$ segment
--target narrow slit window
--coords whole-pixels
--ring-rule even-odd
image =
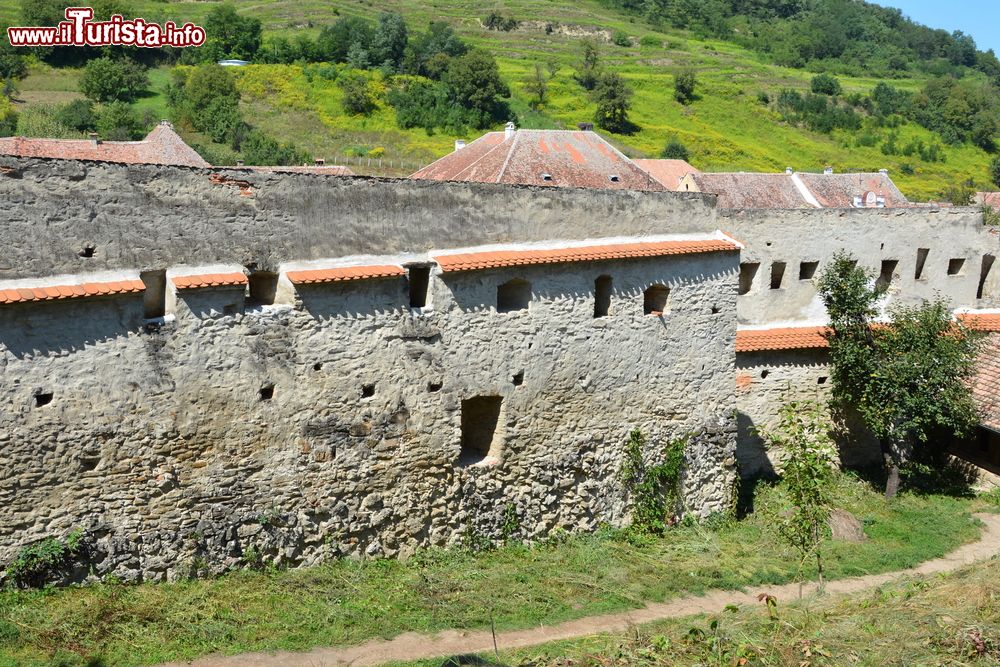
[[[759,269],[760,264],[755,262],[743,263],[740,266],[739,286],[738,295],[746,295],[752,290],[754,280]]]
[[[613,282],[611,276],[603,275],[595,279],[594,318],[606,317],[610,314],[610,310]]]
[[[645,315],[649,315],[660,316],[667,312],[669,301],[669,288],[663,285],[658,284],[651,286],[644,291],[644,296],[643,307]]]
[[[463,467],[488,464],[498,462],[503,444],[502,421],[502,396],[478,396],[461,401],[461,449],[459,465]]]
[[[159,318],[165,316],[166,286],[166,270],[154,270],[152,271],[144,271],[140,273],[140,279],[145,287],[143,298],[144,316],[147,319]]]
[[[782,288],[786,266],[786,262],[774,261],[771,266],[770,289],[775,290]]]
[[[270,305],[274,304],[277,289],[278,277],[277,273],[262,271],[255,271],[250,273],[248,280],[249,284],[249,300],[251,305]]]
[[[409,289],[409,302],[411,308],[423,308],[427,306],[427,299],[430,276],[430,266],[410,266],[407,273]]]
[[[520,279],[513,279],[498,286],[497,291],[497,312],[504,313],[518,311],[528,309],[531,298],[531,284],[527,281]]]
[[[982,259],[981,272],[977,292],[976,299],[982,299],[984,295],[986,284],[992,270],[995,259],[995,255],[985,254]]]
[[[950,276],[955,276],[962,275],[965,263],[965,258],[951,258],[949,262],[947,273]]]
[[[818,268],[819,263],[818,261],[800,262],[799,280],[810,280],[814,278]]]
[[[881,267],[879,276],[875,285],[881,289],[887,289],[893,282],[898,264],[898,260],[883,260],[881,263]]]
[[[918,248],[917,252],[914,276],[916,280],[921,280],[923,277],[924,269],[929,252],[929,248]]]

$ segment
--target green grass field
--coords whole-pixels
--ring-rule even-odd
[[[601,41],[603,65],[624,75],[635,89],[631,119],[640,129],[633,135],[607,137],[630,156],[655,157],[671,137],[678,137],[691,151],[693,165],[704,170],[780,171],[789,166],[802,171],[818,171],[829,164],[839,171],[888,169],[901,190],[915,200],[929,200],[946,188],[970,177],[986,188],[989,154],[970,146],[945,147],[945,163],[923,163],[918,156],[886,156],[878,149],[888,130],[872,129],[879,141],[873,146],[858,146],[854,137],[839,131],[827,136],[783,123],[775,111],[757,102],[758,92],[768,92],[773,99],[782,88],[806,89],[813,73],[770,65],[753,53],[724,41],[696,39],[683,31],[660,32],[591,0],[509,0],[495,7],[523,22],[519,29],[510,33],[486,31],[478,21],[488,8],[465,0],[440,0],[436,2],[347,0],[334,3],[234,0],[235,7],[262,20],[266,34],[312,34],[346,14],[373,17],[380,10],[402,11],[413,33],[424,29],[430,20],[447,20],[468,43],[493,51],[513,92],[512,106],[522,127],[574,128],[578,122],[591,120],[595,109],[572,77],[579,56],[580,40],[589,35]],[[241,72],[246,119],[283,141],[293,141],[327,161],[381,147],[385,161],[394,160],[398,174],[427,163],[452,150],[454,139],[475,139],[481,132],[471,130],[462,137],[396,128],[393,110],[381,99],[377,110],[369,116],[351,116],[342,111],[338,86],[315,76],[310,82],[299,66],[261,66]],[[141,0],[131,3],[139,15],[152,20],[202,21],[215,2],[170,2]],[[21,85],[23,99],[30,103],[73,98],[73,88],[52,88],[72,79],[35,71]],[[558,70],[549,87],[549,98],[538,111],[529,110],[524,81],[536,62],[557,64]],[[673,100],[672,75],[682,67],[697,71],[699,99],[685,107]],[[160,69],[152,74],[151,96],[140,100],[138,107],[159,115],[167,114],[162,91],[170,76]],[[915,137],[932,144],[935,135],[910,123],[899,128],[901,144]],[[841,78],[845,92],[868,92],[878,81],[870,78]],[[616,29],[633,37],[633,46],[623,47],[604,41]],[[17,20],[17,4],[9,1],[0,6],[0,22]],[[892,81],[898,87],[913,90],[923,85],[920,79]],[[653,37],[661,46],[639,46],[640,37]],[[266,80],[276,85],[261,89],[248,83]],[[545,34],[546,23],[556,26],[552,34]]]
[[[95,661],[110,665],[130,665],[191,658],[213,652],[231,653],[272,649],[300,650],[319,645],[350,645],[375,637],[390,637],[406,631],[433,632],[446,628],[488,628],[492,616],[498,629],[524,627],[624,609],[697,591],[790,581],[811,571],[798,572],[797,559],[776,533],[776,518],[790,506],[781,486],[759,488],[753,514],[744,520],[675,528],[662,538],[631,539],[613,531],[557,539],[531,548],[514,544],[478,555],[462,550],[420,552],[409,560],[342,560],[303,570],[264,572],[238,571],[217,579],[128,586],[111,583],[77,588],[0,592],[0,665],[75,665]],[[836,503],[856,514],[870,539],[861,544],[825,543],[826,574],[832,578],[900,569],[945,553],[979,535],[978,522],[969,515],[977,501],[905,494],[890,504],[864,482],[845,475],[836,485]]]

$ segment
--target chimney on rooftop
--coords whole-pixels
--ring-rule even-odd
[[[315,158],[314,161],[315,166],[324,166],[325,164],[325,159],[323,158]]]
[[[883,169],[879,169],[879,173],[882,175],[887,177],[888,175],[888,169],[882,168]]]
[[[462,149],[466,146],[466,142],[464,140],[458,139],[456,139],[454,145],[454,150],[457,151]]]
[[[94,146],[100,145],[101,141],[98,134],[95,132],[88,133],[88,137],[91,142]]]
[[[824,175],[832,175],[834,172],[833,168],[830,166],[826,166],[824,169]]]
[[[505,140],[511,138],[515,135],[516,131],[516,125],[512,122],[508,122],[505,126]]]
[[[242,160],[237,160],[236,162],[236,166],[240,167],[244,166],[244,161]]]
[[[793,168],[789,166],[790,167],[786,167],[785,173],[788,175],[790,175],[794,173],[794,172]]]

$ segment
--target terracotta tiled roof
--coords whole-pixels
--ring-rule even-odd
[[[412,179],[484,182],[543,186],[664,191],[665,187],[598,135],[589,131],[545,130],[516,130],[509,139],[504,132],[489,133],[414,173]]]
[[[990,332],[1000,332],[1000,313],[959,313],[956,318],[971,329]]]
[[[987,205],[1000,212],[1000,192],[977,192],[975,196],[975,202],[979,204]]]
[[[855,208],[855,197],[862,197],[862,202],[868,193],[873,193],[878,197],[884,198],[885,207],[891,208],[910,207],[910,203],[894,184],[887,174],[877,173],[853,173],[831,174],[797,173],[798,178],[802,181],[823,208]]]
[[[752,330],[738,330],[736,337],[736,352],[742,352],[763,351],[768,350],[812,349],[827,348],[829,344],[825,335],[828,330],[826,326],[809,326],[807,327],[788,327]]]
[[[394,277],[406,275],[402,266],[390,265],[369,265],[367,266],[356,266],[309,270],[289,271],[286,275],[292,284],[308,284]]]
[[[23,287],[12,289],[0,289],[0,304],[6,304],[33,301],[44,301],[86,297],[90,297],[140,292],[144,291],[145,285],[141,280],[131,279],[129,280],[98,282],[88,282],[72,285],[57,285],[34,287]]]
[[[344,176],[351,176],[355,175],[353,171],[346,166],[336,165],[305,165],[303,166],[246,166],[232,167],[236,169],[248,169],[253,171],[277,173],[305,173],[321,175]]]
[[[681,178],[686,175],[701,172],[684,160],[676,159],[634,159],[633,162],[640,168],[648,173],[670,191],[679,191]]]
[[[682,188],[690,187],[693,191],[717,194],[719,208],[736,209],[769,209],[855,208],[857,197],[863,202],[869,193],[874,193],[875,197],[884,199],[885,207],[896,208],[914,206],[902,194],[886,174],[876,173],[816,174],[812,173],[696,173],[691,175]]]
[[[177,276],[171,278],[176,289],[186,289],[229,286],[246,285],[248,281],[246,275],[240,272],[229,272],[227,273],[217,273]]]
[[[980,413],[981,424],[1000,433],[1000,334],[992,333],[985,340],[978,359],[976,376],[972,379],[972,392],[974,401]]]
[[[161,122],[141,141],[122,142],[87,140],[42,139],[19,137],[0,138],[0,154],[17,156],[104,161],[134,164],[150,164],[210,167],[208,163],[202,158],[176,134],[169,123]]]
[[[464,253],[431,255],[444,272],[475,270],[513,266],[608,260],[738,250],[739,246],[734,242],[721,239],[701,239],[697,240],[683,240],[616,243],[588,246],[563,248],[483,251]]]

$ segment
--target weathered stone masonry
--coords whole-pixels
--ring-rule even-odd
[[[691,434],[684,488],[689,510],[702,515],[725,508],[735,476],[734,354],[737,251],[511,267],[430,275],[428,308],[411,310],[406,276],[296,286],[286,304],[257,306],[243,302],[244,286],[169,290],[173,317],[152,325],[144,320],[143,293],[0,306],[0,557],[5,562],[24,544],[79,527],[87,528],[93,571],[132,580],[181,577],[197,562],[217,573],[253,554],[297,566],[342,554],[397,555],[424,545],[451,545],[468,535],[498,537],[505,519],[516,515],[519,537],[542,538],[556,527],[580,531],[625,518],[624,497],[614,481],[625,436],[637,426],[650,436],[650,456],[669,439]],[[483,244],[603,237],[613,220],[615,235],[708,231],[715,228],[710,199],[680,195],[595,192],[236,173],[245,186],[211,182],[209,171],[23,160],[0,183],[0,196],[6,204],[0,276],[9,279],[95,271],[165,270],[216,263],[280,272],[283,290],[287,262],[362,254],[392,255],[395,262],[428,261],[426,250]],[[464,465],[462,403],[478,396],[499,407],[494,465]],[[497,313],[497,287],[515,278],[531,284],[528,309]],[[644,291],[654,284],[670,288],[663,316],[644,314]],[[595,280],[612,277],[610,314],[595,319]]]

